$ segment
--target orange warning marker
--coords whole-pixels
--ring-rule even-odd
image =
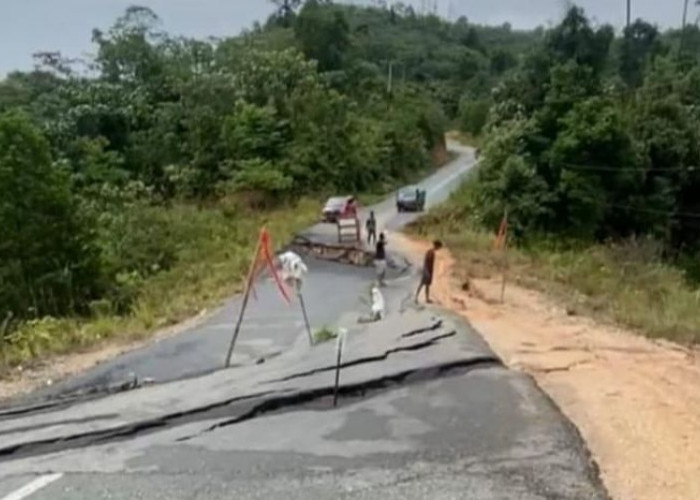
[[[288,291],[285,285],[281,279],[274,264],[271,236],[265,227],[262,228],[260,238],[262,251],[269,271],[273,277],[279,290],[287,304],[291,304],[291,299]]]
[[[494,244],[494,250],[498,251],[502,253],[502,260],[503,276],[501,288],[501,303],[504,303],[505,297],[506,285],[508,277],[508,267],[509,269],[508,258],[508,210],[507,207],[504,211],[504,215]]]
[[[497,236],[494,242],[494,250],[504,250],[506,245],[506,241],[508,236],[508,216],[506,211],[503,218],[498,231]]]
[[[266,267],[274,279],[283,298],[287,304],[291,303],[290,295],[285,285],[281,279],[274,264],[272,245],[272,239],[266,227],[263,227],[260,232],[247,278],[241,309],[231,342],[229,348],[226,360],[226,367],[230,366],[232,356],[236,341],[239,334],[244,315],[251,293],[257,299],[254,287],[254,282],[257,275]]]

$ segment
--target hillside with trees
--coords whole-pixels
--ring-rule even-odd
[[[610,26],[593,27],[581,9],[573,8],[560,25],[549,31],[539,49],[529,56],[522,68],[495,88],[490,118],[486,160],[480,172],[484,216],[494,224],[508,207],[518,234],[552,233],[597,241],[646,234],[662,240],[671,249],[695,246],[700,236],[698,224],[690,214],[699,213],[700,173],[695,167],[699,165],[700,73],[696,51],[691,49],[688,35],[685,47],[675,46],[673,33],[665,37],[654,27],[638,19],[617,40]]]
[[[194,40],[167,34],[154,11],[132,6],[107,31],[93,31],[94,59],[82,60],[48,50],[35,56],[35,71],[10,73],[0,84],[0,362],[5,369],[23,360],[84,347],[114,335],[132,338],[190,316],[234,291],[242,276],[259,224],[268,223],[279,242],[316,216],[321,196],[337,192],[382,192],[427,170],[436,151],[444,150],[444,130],[474,103],[488,102],[491,87],[518,67],[527,47],[542,34],[471,25],[465,18],[453,23],[399,5],[389,8],[341,6],[328,1],[277,1],[278,11],[263,24],[221,40]]]
[[[700,234],[700,30],[693,24],[665,32],[642,20],[636,20],[617,35],[611,26],[594,24],[579,7],[572,7],[560,24],[544,32],[542,39],[525,55],[521,65],[498,82],[491,93],[483,135],[483,160],[472,180],[442,213],[430,220],[448,235],[459,226],[495,231],[506,214],[514,241],[524,252],[524,273],[567,286],[569,298],[577,297],[617,319],[652,334],[697,341]]]

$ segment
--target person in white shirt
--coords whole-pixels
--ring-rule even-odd
[[[299,255],[291,251],[288,251],[278,256],[278,260],[282,270],[282,278],[288,285],[292,286],[296,289],[300,288],[304,277],[308,272],[308,268]]]
[[[373,286],[371,291],[372,299],[372,305],[371,309],[372,317],[372,321],[379,321],[383,319],[385,314],[385,301],[383,296],[380,290],[377,286]]]

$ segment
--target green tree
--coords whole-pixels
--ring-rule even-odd
[[[311,59],[316,60],[320,71],[332,71],[342,69],[345,57],[350,44],[349,27],[342,10],[333,5],[325,5],[316,0],[308,0],[302,9],[295,24],[294,30],[297,38],[305,55]]]
[[[622,78],[630,87],[636,87],[642,84],[645,69],[653,56],[659,52],[658,31],[653,25],[638,19],[632,24],[625,28],[622,40],[620,46],[620,64],[619,71]]]
[[[517,66],[518,61],[515,55],[511,51],[503,49],[497,49],[491,56],[491,63],[490,68],[493,75],[499,76],[511,69]]]
[[[285,27],[290,26],[294,20],[296,11],[302,3],[302,0],[269,0],[275,5],[277,9],[273,17],[273,20]]]
[[[47,141],[25,116],[13,113],[0,115],[0,233],[2,237],[0,244],[0,315],[4,317],[10,312],[19,318],[59,315],[84,311],[88,302],[100,293],[100,279],[97,256],[91,234],[79,216],[78,202],[71,192],[68,174],[53,165]]]
[[[610,26],[606,25],[594,30],[580,7],[571,7],[562,22],[547,34],[546,49],[554,60],[561,63],[573,61],[580,65],[590,67],[596,75],[600,74],[606,65],[611,43],[614,37],[614,31]]]
[[[165,74],[165,61],[157,43],[162,41],[166,38],[164,33],[160,32],[157,28],[160,22],[158,17],[149,7],[133,6],[128,8],[123,16],[119,18],[113,26],[106,34],[98,30],[93,30],[93,41],[98,47],[98,53],[95,61],[102,74],[103,79],[111,83],[117,83],[121,82],[134,85],[140,85],[149,91],[159,95],[165,95],[168,89]]]
[[[483,99],[476,100],[465,98],[460,105],[460,117],[461,121],[460,126],[462,130],[474,136],[479,136],[482,132],[488,120],[490,105],[490,101]]]

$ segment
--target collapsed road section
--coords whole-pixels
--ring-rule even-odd
[[[288,351],[264,364],[219,371],[201,377],[144,388],[96,400],[75,403],[54,411],[27,412],[20,418],[0,417],[0,460],[28,454],[41,453],[43,449],[69,448],[74,445],[82,446],[116,437],[190,421],[210,418],[224,414],[237,417],[258,406],[285,408],[322,398],[333,389],[333,341],[313,348]],[[349,336],[345,358],[343,362],[342,391],[355,393],[381,386],[393,380],[401,380],[413,373],[439,372],[442,368],[499,363],[497,359],[481,345],[470,342],[463,336],[457,336],[456,326],[451,323],[432,319],[424,312],[411,312],[384,322],[359,328]],[[417,330],[424,331],[421,335],[403,336]]]
[[[246,318],[231,369],[220,368],[240,306],[240,298],[235,298],[195,328],[123,356],[63,386],[74,397],[11,409],[0,414],[0,499],[26,489],[22,485],[43,485],[30,500],[122,500],[166,498],[170,500],[279,499],[417,499],[432,498],[605,500],[607,496],[590,456],[577,432],[528,377],[505,369],[478,334],[460,320],[413,306],[410,281],[402,278],[412,270],[398,259],[386,290],[387,317],[379,322],[358,325],[358,296],[365,295],[373,278],[372,253],[360,248],[333,248],[333,227],[319,224],[294,242],[311,270],[304,291],[312,324],[348,327],[336,392],[336,347],[333,341],[310,347],[296,308],[280,309],[276,288],[267,282],[256,283],[257,299]],[[444,199],[457,179],[471,166],[470,155],[464,155],[427,182],[429,204]],[[381,226],[396,228],[408,220],[404,215],[395,221],[391,202],[374,207]],[[157,384],[144,387],[133,383],[120,393],[93,392],[96,387],[116,387],[131,380],[153,379]]]
[[[78,402],[52,411],[27,412],[17,419],[7,415],[0,420],[0,481],[21,475],[59,471],[65,475],[57,484],[46,489],[47,498],[102,498],[92,484],[83,483],[90,474],[110,474],[100,480],[101,488],[122,471],[130,476],[116,496],[110,488],[110,498],[139,498],[132,489],[140,466],[172,475],[197,465],[207,464],[207,475],[227,474],[229,489],[198,497],[186,488],[169,498],[224,498],[234,490],[239,498],[285,498],[281,485],[297,488],[299,498],[338,498],[338,485],[362,479],[355,488],[369,488],[361,498],[385,498],[384,494],[402,494],[395,498],[425,498],[439,492],[465,488],[484,494],[468,498],[532,498],[605,499],[594,468],[576,433],[528,379],[507,371],[474,331],[448,317],[434,317],[428,310],[411,310],[378,323],[359,325],[349,332],[342,365],[339,407],[332,405],[335,342],[328,342],[311,349],[290,350],[264,364],[219,371],[201,377],[143,388],[93,401]],[[81,489],[81,497],[60,496],[66,481]],[[219,456],[216,466],[209,461]]]

